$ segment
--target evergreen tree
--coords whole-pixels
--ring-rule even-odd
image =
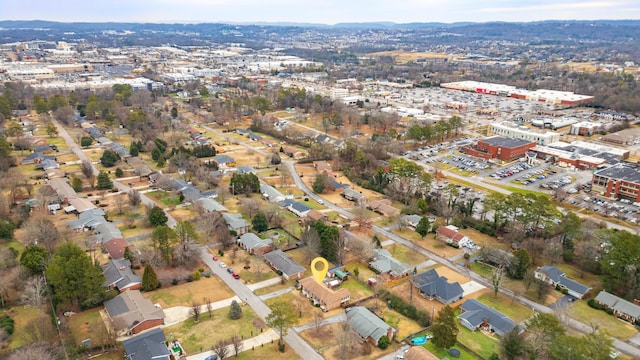
[[[326,188],[328,184],[328,173],[324,170],[322,173],[317,176],[312,184],[312,189],[314,192],[319,194],[323,192]]]
[[[457,337],[459,330],[456,323],[454,311],[451,307],[447,305],[438,312],[438,317],[433,320],[432,331],[433,329],[433,343],[440,348],[447,349],[455,345],[457,341]]]
[[[100,159],[101,164],[105,167],[110,167],[114,166],[116,162],[120,160],[120,156],[116,153],[110,150],[105,150],[101,158]]]
[[[118,178],[122,177],[123,175],[123,171],[120,167],[116,168],[115,172],[115,176]]]
[[[228,314],[228,318],[233,320],[237,320],[241,318],[243,314],[242,311],[241,307],[236,300],[233,300],[230,306],[230,308]]]
[[[80,141],[80,145],[83,147],[87,147],[91,145],[93,143],[93,139],[92,138],[87,136],[83,136]]]
[[[150,211],[149,214],[149,220],[150,224],[157,227],[158,226],[162,226],[166,224],[168,220],[168,218],[163,209],[157,206],[153,206]]]
[[[420,237],[425,237],[428,233],[431,227],[430,223],[427,217],[422,217],[416,227],[416,232],[422,236]]]
[[[141,289],[144,291],[151,291],[157,289],[159,286],[157,275],[151,264],[146,264],[144,270],[142,281]]]
[[[252,224],[253,228],[254,231],[260,233],[265,231],[268,230],[268,221],[266,216],[262,211],[258,211],[255,215],[252,220]]]
[[[20,257],[20,264],[27,269],[28,269],[30,273],[34,275],[43,273],[44,266],[49,255],[46,249],[38,245],[30,245],[25,248]]]
[[[97,189],[100,190],[108,190],[113,188],[113,183],[109,176],[106,172],[102,171],[101,171],[97,178]]]
[[[511,264],[509,268],[509,274],[512,278],[517,279],[523,279],[531,264],[531,257],[526,249],[522,248],[516,252],[514,256],[514,260]]]
[[[73,190],[77,193],[82,191],[83,189],[83,184],[82,179],[78,178],[79,177],[75,177],[71,179],[71,184],[70,184]]]

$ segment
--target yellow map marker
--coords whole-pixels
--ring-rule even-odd
[[[328,271],[329,264],[328,264],[327,260],[321,257],[316,257],[311,263],[311,268],[312,274],[317,283],[322,284],[323,281]],[[322,268],[318,269],[317,267],[318,263],[322,263]]]

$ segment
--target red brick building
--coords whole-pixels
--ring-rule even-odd
[[[496,158],[505,161],[512,161],[523,157],[532,148],[537,144],[532,141],[518,139],[506,138],[498,136],[492,136],[478,141],[476,145],[465,148],[465,153],[477,157],[485,159],[492,159]]]
[[[592,188],[594,191],[603,192],[605,196],[621,199],[626,199],[635,202],[640,202],[640,166],[632,163],[619,163],[613,166],[593,173],[592,180]]]

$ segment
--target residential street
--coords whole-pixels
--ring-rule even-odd
[[[201,258],[210,268],[214,274],[220,278],[239,298],[245,301],[262,320],[265,320],[267,316],[271,311],[261,298],[253,293],[241,280],[234,279],[224,268],[221,268],[217,262],[213,261],[212,257],[206,249],[201,247]],[[289,329],[288,333],[284,338],[287,344],[302,358],[306,360],[319,360],[323,359],[313,348],[300,337],[294,329]]]
[[[82,151],[82,149],[69,134],[65,128],[54,118],[51,118],[51,122],[57,127],[58,131],[58,135],[63,138],[72,151],[76,154],[81,161],[90,161],[89,157]],[[142,202],[146,207],[151,207],[157,204],[147,196],[140,192]],[[121,191],[127,193],[129,192],[129,187],[117,181],[113,181],[114,186],[115,186]],[[165,213],[168,219],[167,226],[174,227],[176,223],[176,221],[165,209]],[[99,172],[94,164],[92,162],[93,171],[96,177]]]

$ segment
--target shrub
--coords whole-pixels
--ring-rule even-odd
[[[188,282],[192,282],[194,279],[194,275],[190,274],[186,276],[186,281]]]
[[[5,330],[7,334],[12,335],[14,331],[14,320],[10,317],[8,315],[4,315],[0,317],[0,328],[4,329]]]
[[[242,318],[242,310],[240,306],[236,300],[233,300],[230,307],[228,314],[228,318],[234,320],[236,320]]]
[[[179,279],[177,278],[173,278],[172,283],[172,285],[178,285],[179,281]]]
[[[201,273],[205,271],[204,268],[201,267],[197,270]]]
[[[196,271],[193,276],[193,280],[197,280],[196,281],[200,280],[201,277],[201,273],[198,271]]]
[[[390,339],[385,335],[383,335],[378,341],[378,347],[383,350],[387,348],[390,344]]]

